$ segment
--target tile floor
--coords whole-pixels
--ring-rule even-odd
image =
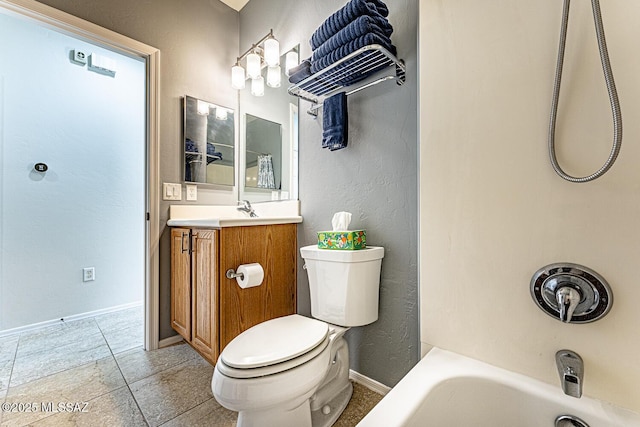
[[[65,323],[0,339],[0,401],[3,409],[0,413],[0,426],[132,426],[196,427],[201,426],[230,427],[235,425],[236,414],[220,406],[212,396],[210,385],[213,368],[185,343],[149,352],[143,351],[143,320],[142,307]],[[340,427],[354,426],[380,400],[381,396],[355,383],[353,399],[336,424]]]

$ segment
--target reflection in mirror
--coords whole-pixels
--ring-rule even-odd
[[[240,165],[239,169],[240,199],[255,202],[273,200],[298,199],[298,98],[288,94],[288,78],[285,74],[287,53],[295,52],[297,57],[299,46],[284,52],[280,60],[282,75],[280,87],[272,87],[265,85],[264,96],[251,96],[249,81],[245,89],[240,91],[239,104],[242,119],[240,129]],[[270,168],[273,175],[272,182]]]
[[[246,145],[245,186],[247,187],[260,188],[272,190],[281,190],[282,148],[282,133],[280,124],[266,120],[247,114],[245,118]]]
[[[184,113],[184,181],[232,186],[235,182],[234,155],[235,138],[234,123],[234,110],[188,96],[185,96],[183,109]]]

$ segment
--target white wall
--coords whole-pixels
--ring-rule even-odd
[[[624,139],[619,160],[608,174],[591,184],[567,183],[553,173],[547,154],[547,130],[562,4],[555,0],[530,1],[526,0],[427,0],[420,3],[420,114],[421,122],[420,207],[421,340],[425,348],[433,344],[559,385],[554,359],[555,352],[564,347],[578,352],[585,361],[584,393],[640,411],[640,341],[638,337],[640,290],[636,265],[640,251],[640,126],[636,118],[640,113],[640,57],[638,51],[640,4],[636,2],[608,1],[601,4],[611,59],[625,122]],[[606,160],[612,139],[611,114],[600,66],[589,2],[573,2],[557,136],[559,160],[569,172],[583,176],[596,170]],[[586,265],[603,275],[612,286],[615,300],[612,311],[601,321],[585,325],[563,324],[544,314],[534,303],[529,292],[529,279],[538,268],[559,260]]]
[[[230,67],[235,63],[239,50],[238,43],[239,13],[218,0],[192,0],[187,3],[174,0],[156,0],[152,2],[123,0],[114,0],[107,2],[100,0],[69,1],[65,0],[38,0],[43,3],[159,49],[161,53],[160,64],[160,181],[180,183],[184,179],[182,120],[182,96],[189,95],[237,110],[237,91],[229,86]],[[165,226],[169,213],[169,206],[177,202],[160,201],[160,238],[160,340],[177,334],[170,326],[170,228]],[[198,185],[198,202],[188,202],[183,199],[184,204],[221,205],[235,204],[238,195],[233,186],[226,189]],[[161,188],[151,190],[160,194]]]
[[[141,60],[126,57],[0,13],[0,74],[4,83],[2,103],[4,112],[0,124],[2,155],[0,159],[1,234],[0,331],[143,300],[144,279],[145,143],[145,64]],[[115,78],[98,74],[70,61],[69,54],[72,48],[102,54],[118,61]],[[96,267],[96,281],[82,283],[82,267]],[[33,165],[38,162],[46,162],[50,169],[44,174],[33,172]]]

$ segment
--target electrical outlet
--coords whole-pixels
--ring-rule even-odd
[[[88,268],[83,268],[83,280],[84,282],[93,281],[95,280],[95,267],[86,267]]]
[[[186,185],[186,200],[189,201],[197,201],[197,185],[193,185],[189,184],[190,185]]]

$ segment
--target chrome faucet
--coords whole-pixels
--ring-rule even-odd
[[[244,200],[242,201],[238,201],[238,204],[242,204],[237,207],[237,210],[249,213],[249,216],[253,218],[258,216],[257,215],[253,208],[248,200]]]
[[[566,394],[573,397],[580,398],[582,394],[582,388],[584,372],[584,367],[582,358],[576,353],[570,350],[561,350],[556,353],[555,357],[558,371],[560,378],[563,391]]]
[[[558,304],[560,321],[568,323],[570,322],[576,308],[582,299],[581,293],[577,290],[570,286],[561,286],[556,292],[556,300]]]

